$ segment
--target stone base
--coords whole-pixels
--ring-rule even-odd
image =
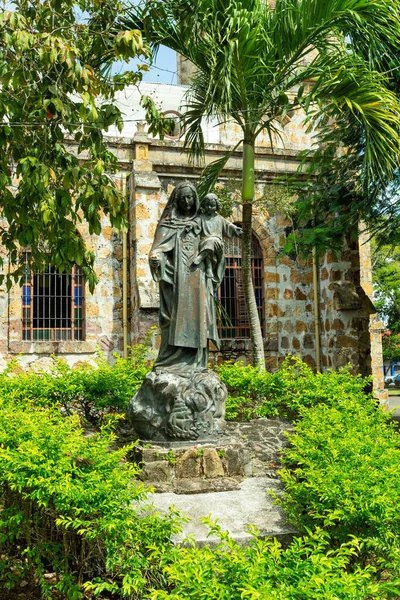
[[[172,491],[181,494],[221,491],[239,489],[239,484],[243,477],[252,475],[252,462],[249,450],[243,444],[233,443],[214,445],[204,444],[196,446],[181,446],[177,448],[168,448],[146,444],[137,447],[134,460],[143,466],[140,478],[159,492]]]
[[[269,492],[279,495],[284,489],[278,476],[280,451],[290,443],[284,432],[292,432],[291,422],[277,418],[262,418],[246,423],[227,422],[223,436],[213,440],[190,443],[179,441],[152,443],[142,442],[135,450],[132,459],[142,465],[141,479],[155,489],[152,499],[156,511],[167,512],[172,505],[190,520],[183,524],[183,532],[174,536],[173,541],[180,544],[193,543],[185,541],[186,536],[191,536],[197,546],[218,544],[218,537],[209,535],[209,530],[203,521],[204,517],[211,516],[212,521],[217,519],[223,531],[227,530],[235,541],[241,544],[248,544],[252,539],[248,529],[251,524],[256,526],[260,537],[274,536],[283,544],[288,544],[296,532],[286,521],[284,511],[275,504]],[[132,441],[132,429],[121,430],[121,441]]]
[[[146,376],[141,387],[129,403],[127,416],[133,428],[141,439],[157,441],[180,440],[194,440],[205,439],[222,433],[224,424],[225,402],[227,395],[226,387],[215,372],[209,371],[192,373],[185,377],[173,373],[153,371]]]

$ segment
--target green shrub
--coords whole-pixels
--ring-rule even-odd
[[[301,530],[324,527],[336,544],[345,543],[354,535],[361,540],[365,561],[371,560],[399,583],[400,579],[400,435],[387,420],[388,415],[363,398],[348,398],[338,395],[334,406],[321,405],[302,411],[303,418],[296,424],[290,447],[284,451],[283,463],[287,466],[279,472],[286,490],[281,502],[290,519]]]
[[[349,367],[334,371],[314,374],[310,367],[298,358],[288,356],[284,361],[279,371],[274,373],[268,372],[262,372],[250,365],[245,366],[242,362],[233,363],[227,362],[217,366],[216,370],[227,387],[228,391],[227,408],[227,420],[248,420],[252,418],[278,416],[294,419],[299,417],[304,407],[310,407],[320,404],[334,405],[338,397],[354,398],[361,402],[370,402],[371,396],[365,393],[369,380],[361,377],[351,375]]]
[[[157,589],[150,596],[151,600],[213,600],[217,599],[236,600],[311,600],[318,599],[333,600],[380,600],[391,597],[393,586],[390,582],[374,581],[375,568],[371,565],[353,568],[352,564],[359,554],[358,542],[354,539],[334,550],[330,549],[329,536],[320,529],[308,536],[296,538],[287,549],[283,549],[277,540],[270,539],[259,539],[255,536],[250,544],[244,547],[235,542],[226,534],[220,534],[221,540],[216,548],[202,547],[175,548],[165,563],[164,570],[169,586],[168,591]],[[219,532],[215,526],[212,530]]]
[[[37,406],[58,406],[63,408],[64,414],[70,415],[77,413],[86,422],[96,426],[101,425],[104,418],[107,414],[114,412],[124,412],[129,401],[136,391],[151,366],[147,356],[149,351],[147,343],[132,347],[130,356],[127,360],[117,355],[114,365],[109,365],[103,355],[99,352],[94,364],[82,362],[71,368],[63,359],[53,357],[53,367],[48,371],[33,371],[21,372],[16,361],[12,361],[6,370],[0,374],[0,398],[8,398],[16,403],[30,400]]]
[[[161,519],[145,502],[146,494],[145,487],[134,478],[139,468],[123,460],[130,447],[112,453],[109,448],[115,437],[105,432],[88,437],[84,436],[77,416],[64,418],[54,409],[17,408],[3,401],[0,406],[0,477],[1,485],[0,542],[1,546],[0,577],[7,587],[11,587],[20,579],[34,579],[40,584],[43,598],[54,598],[55,589],[61,593],[61,597],[73,600],[83,597],[83,593],[108,591],[126,598],[139,598],[148,586],[164,583],[160,568],[161,555],[170,552],[170,535],[178,528],[175,517],[171,514]],[[56,581],[47,578],[46,573],[56,573]]]

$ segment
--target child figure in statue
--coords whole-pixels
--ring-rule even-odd
[[[216,212],[221,208],[216,194],[210,193],[204,197],[202,204],[201,227],[199,250],[197,257],[193,261],[193,268],[195,268],[203,263],[206,278],[211,279],[214,287],[218,288],[222,281],[225,269],[225,264],[223,238],[241,237],[242,233],[241,229],[228,221]]]

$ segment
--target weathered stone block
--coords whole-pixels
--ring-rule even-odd
[[[203,468],[204,476],[209,479],[215,479],[213,478],[223,477],[225,473],[222,464],[221,459],[217,452],[214,448],[204,448],[204,453],[202,459]]]
[[[175,469],[175,474],[178,479],[193,478],[197,478],[201,476],[201,461],[196,449],[194,448],[186,451],[184,453],[177,457]]]
[[[326,267],[323,267],[320,271],[320,281],[326,281],[329,277],[329,273]]]
[[[280,281],[280,277],[279,273],[266,271],[264,274],[264,279],[266,283],[279,283]]]
[[[296,333],[299,333],[307,331],[307,326],[305,322],[303,321],[297,321],[296,324]]]
[[[312,335],[310,334],[305,334],[303,340],[303,344],[304,348],[310,349],[314,348],[314,339]]]
[[[347,282],[336,282],[333,284],[335,292],[334,297],[334,306],[335,310],[358,310],[362,308],[362,303],[359,295],[354,284],[350,282],[346,281]]]
[[[245,476],[247,469],[247,467],[251,461],[250,454],[244,447],[238,446],[230,446],[225,449],[221,447],[217,450],[222,457],[222,462],[225,473],[229,476]]]
[[[342,330],[346,327],[345,326],[342,320],[338,318],[334,319],[331,325],[332,329],[337,330]],[[357,325],[358,327],[358,322]]]
[[[285,336],[284,335],[281,339],[281,344],[280,344],[282,349],[288,349],[289,347],[289,338]]]
[[[293,291],[289,289],[285,289],[284,294],[284,298],[288,300],[292,299],[293,297]]]
[[[303,301],[307,299],[307,297],[305,293],[298,287],[297,286],[295,293],[296,300],[301,301]]]
[[[340,335],[338,336],[337,337],[337,347],[340,348],[357,348],[358,346],[358,339],[352,337],[348,335]]]
[[[168,482],[172,480],[174,474],[173,467],[166,459],[143,464],[145,465],[141,474],[141,479],[148,481],[150,484],[152,481],[157,482]]]
[[[202,478],[196,479],[176,479],[173,484],[174,488],[174,493],[179,494],[196,494],[208,492],[219,492],[235,490],[240,490],[240,481],[236,479],[227,477],[222,477],[215,479],[206,479]]]

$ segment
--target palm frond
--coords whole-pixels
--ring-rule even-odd
[[[372,64],[378,64],[380,55],[385,55],[399,45],[400,29],[399,3],[391,0],[278,0],[273,10],[265,0],[147,0],[141,14],[137,7],[128,8],[123,24],[128,28],[130,16],[134,17],[131,24],[136,26],[142,14],[143,33],[147,42],[156,45],[162,43],[177,51],[198,68],[186,101],[184,124],[186,131],[185,143],[193,158],[199,159],[204,151],[203,121],[224,122],[230,118],[236,121],[243,130],[257,134],[264,130],[268,132],[272,144],[280,133],[279,120],[287,111],[302,108],[310,125],[318,123],[325,133],[324,124],[334,118],[351,123],[358,120],[363,131],[363,156],[366,172],[382,172],[386,177],[398,158],[400,118],[394,96],[388,93],[386,82],[371,69]],[[293,98],[292,91],[302,85],[303,80],[313,81],[303,98]]]
[[[359,122],[363,133],[360,141],[362,146],[364,171],[367,177],[374,175],[383,180],[389,178],[398,165],[400,156],[400,109],[396,95],[387,88],[383,79],[378,73],[369,71],[363,64],[352,61],[349,68],[343,67],[332,72],[325,71],[321,76],[313,92],[315,100],[319,100],[311,108],[309,119],[320,125],[320,139],[329,140],[329,135],[336,135],[332,128],[335,121],[337,126],[346,119],[351,127],[352,122]]]
[[[203,171],[200,182],[197,188],[198,193],[200,198],[203,198],[206,194],[212,190],[217,182],[221,172],[233,154],[242,142],[242,139],[229,151],[224,154],[221,158],[214,161],[208,165]]]

